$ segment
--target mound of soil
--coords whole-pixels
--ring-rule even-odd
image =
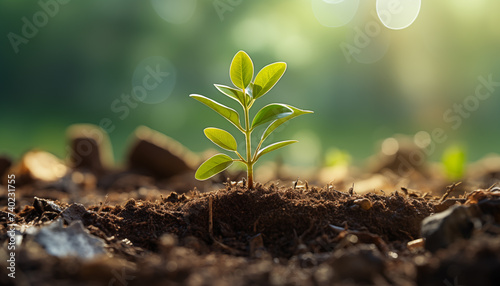
[[[37,150],[26,153],[18,162],[0,157],[0,206],[0,285],[312,285],[498,285],[500,275],[500,188],[492,186],[499,178],[491,176],[500,170],[500,161],[489,161],[482,170],[474,173],[462,185],[454,184],[446,188],[446,182],[441,174],[431,172],[429,166],[399,172],[400,164],[406,153],[400,152],[377,165],[350,189],[346,187],[354,181],[347,169],[322,169],[316,181],[316,186],[332,179],[330,174],[337,174],[336,188],[329,184],[322,188],[285,180],[273,181],[250,190],[241,182],[233,182],[242,175],[224,172],[211,181],[199,182],[193,179],[193,154],[168,137],[144,128],[140,130],[128,156],[127,169],[113,169],[106,157],[104,137],[91,126],[78,126],[71,134],[71,159],[68,164],[46,152]],[[7,174],[15,174],[15,183],[8,180]],[[91,152],[82,152],[82,146],[90,146]],[[280,168],[275,174],[284,174]]]
[[[460,283],[479,281],[466,279],[463,274],[485,273],[480,285],[493,285],[499,265],[500,245],[489,230],[467,241],[461,240],[433,256],[423,248],[411,248],[409,242],[419,238],[422,220],[432,214],[438,205],[438,201],[396,192],[386,196],[373,194],[357,195],[354,191],[340,192],[331,187],[319,188],[281,188],[274,185],[267,187],[259,186],[251,191],[239,186],[228,186],[224,189],[207,193],[172,194],[153,200],[131,199],[122,204],[112,206],[102,204],[86,208],[78,204],[70,204],[38,198],[18,212],[16,218],[17,229],[26,239],[17,253],[17,279],[6,279],[7,273],[2,273],[2,285],[64,285],[68,284],[151,285],[328,285],[334,283],[344,285],[360,284],[437,285],[460,278]],[[89,261],[76,257],[58,257],[47,253],[44,248],[29,238],[29,231],[22,232],[22,226],[43,228],[57,220],[62,220],[67,224],[73,221],[81,221],[90,234],[103,240],[106,245],[106,254]],[[2,239],[6,244],[8,237],[3,230]],[[8,225],[3,220],[2,228],[7,231]]]

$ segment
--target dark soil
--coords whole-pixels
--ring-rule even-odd
[[[5,278],[8,273],[2,273],[2,285],[148,285],[329,285],[333,283],[345,285],[375,284],[386,285],[446,285],[442,281],[449,281],[453,285],[455,277],[459,277],[459,285],[489,285],[498,278],[500,243],[491,233],[483,233],[470,241],[460,241],[432,256],[422,248],[409,249],[406,243],[420,237],[420,226],[423,219],[433,213],[438,203],[415,195],[408,196],[403,192],[394,192],[389,195],[357,195],[354,191],[340,192],[331,188],[280,188],[274,185],[267,187],[259,185],[252,191],[239,186],[228,186],[224,189],[207,193],[192,192],[188,194],[173,193],[150,200],[130,199],[122,204],[90,206],[80,213],[74,212],[92,234],[105,240],[108,254],[89,262],[74,257],[60,258],[49,255],[33,243],[27,244],[17,252],[18,273],[15,280]],[[36,198],[33,204],[17,212],[16,221],[18,225],[44,225],[61,217],[59,211],[68,208],[70,204]],[[209,201],[211,197],[212,203],[212,231],[210,227]],[[362,205],[368,200],[371,207],[365,210]],[[485,275],[478,281],[477,273]],[[5,219],[1,228],[7,229]],[[5,230],[1,238],[6,242]]]
[[[490,185],[500,179],[491,175],[500,167],[477,172],[462,184],[446,188],[441,176],[428,171],[397,175],[388,158],[383,165],[368,173],[371,191],[362,191],[355,187],[344,187],[350,182],[339,178],[335,186],[328,184],[322,188],[303,183],[284,180],[271,182],[251,190],[246,189],[243,182],[233,182],[242,175],[225,173],[208,182],[202,183],[194,181],[190,164],[182,164],[184,172],[169,163],[183,160],[177,148],[161,147],[148,141],[131,149],[150,159],[138,162],[131,160],[127,170],[111,170],[103,164],[93,162],[101,157],[96,149],[76,166],[68,166],[67,174],[54,180],[46,170],[62,163],[41,153],[31,153],[32,158],[13,165],[9,158],[1,171],[0,222],[0,285],[296,285],[498,285],[500,272],[500,189]],[[9,183],[5,175],[16,173],[14,213],[7,208]],[[9,245],[15,244],[15,278],[9,277]],[[179,158],[179,160],[160,160],[149,166],[148,162],[161,158]],[[394,187],[375,192],[390,181]],[[445,218],[427,224],[429,216],[434,219],[440,215]],[[421,227],[426,225],[428,234]]]
[[[206,246],[208,251],[218,251],[224,245],[223,251],[244,256],[251,256],[249,244],[252,238],[260,234],[266,250],[274,257],[288,258],[301,252],[311,251],[317,253],[332,251],[337,233],[329,225],[341,226],[353,230],[376,234],[385,242],[390,243],[406,242],[419,237],[421,220],[433,212],[432,204],[422,199],[406,198],[396,193],[390,196],[382,196],[371,194],[363,196],[336,191],[313,188],[309,190],[260,186],[252,191],[239,187],[231,187],[211,193],[195,193],[188,197],[171,193],[168,197],[153,201],[144,201],[131,199],[122,205],[102,207],[98,206],[90,207],[82,219],[83,223],[92,230],[94,234],[103,238],[114,237],[117,241],[127,239],[134,245],[153,252],[158,252],[158,239],[165,233],[170,233],[183,240],[187,237],[194,237]],[[19,214],[23,218],[20,223],[29,223],[39,218],[37,210],[33,207],[27,207]],[[374,206],[368,210],[364,210],[353,202],[362,198],[369,199]],[[209,196],[213,199],[212,209],[213,233],[209,234]]]

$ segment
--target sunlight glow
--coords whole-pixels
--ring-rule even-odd
[[[323,25],[329,27],[340,27],[345,25],[350,22],[356,13],[358,9],[359,4],[359,0],[312,0],[312,6],[313,12],[318,21]]]
[[[419,13],[421,6],[421,0],[377,0],[376,7],[377,13],[381,21],[386,27],[390,29],[397,30],[403,29],[409,27],[416,19]]]
[[[389,156],[396,154],[399,149],[399,143],[396,139],[391,137],[384,140],[381,147],[382,151],[383,154]]]

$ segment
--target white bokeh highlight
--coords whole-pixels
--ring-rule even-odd
[[[155,10],[161,18],[170,23],[175,24],[181,24],[185,23],[190,20],[194,13],[197,5],[197,0],[151,0],[152,5]]]
[[[318,21],[323,25],[329,27],[340,27],[345,25],[351,21],[356,13],[358,9],[359,4],[359,0],[312,0],[312,9],[315,16]]]
[[[377,14],[384,26],[390,29],[396,30],[400,30],[409,27],[416,19],[420,11],[421,5],[421,0],[376,0],[376,6]]]

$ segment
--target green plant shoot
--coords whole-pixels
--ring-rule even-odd
[[[444,168],[446,176],[450,180],[455,180],[459,179],[463,177],[465,171],[466,159],[466,152],[465,148],[459,145],[451,145],[445,149],[442,158],[442,164]]]
[[[195,174],[196,179],[205,180],[223,171],[235,162],[243,162],[247,168],[247,185],[249,189],[253,188],[253,166],[261,156],[285,146],[298,142],[294,140],[281,141],[263,147],[264,140],[282,124],[296,117],[304,114],[313,113],[312,111],[304,110],[288,105],[279,103],[273,103],[265,106],[257,112],[255,116],[250,121],[250,110],[256,100],[270,91],[283,75],[286,69],[286,63],[282,62],[273,63],[262,68],[254,78],[254,65],[248,54],[240,50],[234,57],[230,66],[230,78],[234,87],[216,84],[214,85],[220,92],[239,103],[243,110],[243,125],[241,124],[240,115],[237,111],[202,95],[193,94],[189,96],[204,104],[225,118],[237,128],[245,137],[245,156],[239,153],[236,139],[227,131],[217,128],[211,127],[204,129],[205,136],[214,143],[225,150],[234,152],[237,157],[236,160],[225,154],[216,154],[200,165]],[[255,128],[264,124],[268,124],[261,136],[258,144],[252,153],[251,136]]]

